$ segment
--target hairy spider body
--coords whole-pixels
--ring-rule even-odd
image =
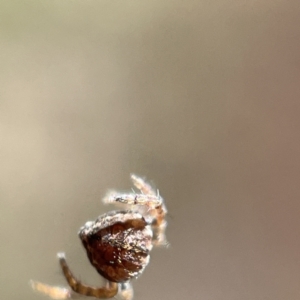
[[[144,269],[147,265],[149,261],[149,253],[152,248],[152,231],[150,226],[141,214],[130,211],[113,211],[99,217],[95,222],[88,222],[80,229],[79,234],[88,256],[91,263],[102,276],[108,280],[114,282],[124,282],[141,274]]]
[[[66,261],[64,253],[59,253],[58,256],[62,271],[71,289],[51,286],[35,281],[31,281],[32,288],[49,296],[54,299],[63,299],[72,298],[72,291],[78,294],[100,298],[112,298],[119,292],[120,296],[126,300],[131,300],[133,297],[133,291],[129,282],[130,279],[138,277],[143,271],[149,262],[150,257],[149,254],[153,246],[166,245],[165,233],[166,225],[165,217],[167,212],[166,207],[162,198],[152,187],[141,178],[135,175],[131,175],[134,186],[140,190],[140,194],[134,193],[122,194],[114,192],[110,192],[104,197],[103,202],[123,205],[127,206],[128,210],[111,211],[98,217],[94,222],[90,221],[81,227],[78,234],[87,253],[88,258],[99,274],[107,280],[106,286],[98,288],[84,284],[73,275]]]

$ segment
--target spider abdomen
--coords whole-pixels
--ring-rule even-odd
[[[150,226],[141,214],[130,211],[117,211],[102,215],[94,222],[89,222],[80,230],[79,235],[86,250],[90,261],[99,273],[105,278],[114,282],[123,282],[140,275],[149,262],[149,253],[152,248],[152,232]]]

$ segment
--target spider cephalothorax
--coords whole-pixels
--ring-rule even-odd
[[[143,272],[149,261],[149,254],[153,246],[166,244],[165,237],[165,231],[166,225],[165,216],[167,211],[162,198],[152,187],[139,177],[131,174],[131,178],[134,184],[141,192],[140,194],[133,193],[123,194],[112,192],[108,193],[103,200],[106,203],[119,203],[123,205],[127,205],[128,210],[112,211],[98,217],[94,222],[90,221],[80,228],[79,236],[87,252],[88,258],[99,274],[107,280],[107,286],[99,288],[89,286],[82,283],[72,274],[66,262],[64,253],[59,253],[58,255],[61,267],[67,281],[73,292],[87,296],[92,296],[98,298],[112,298],[119,292],[122,297],[127,300],[132,299],[133,293],[129,280],[137,277]],[[73,297],[70,289],[46,285],[40,282],[32,281],[32,287],[37,290],[55,299],[64,299]]]

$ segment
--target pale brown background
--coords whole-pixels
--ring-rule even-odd
[[[1,235],[0,258],[0,300],[47,299],[31,291],[28,282],[31,278],[54,284],[65,284],[56,259],[56,252],[64,250],[75,273],[87,283],[102,284],[89,263],[77,236],[79,226],[112,208],[103,206],[101,198],[108,188],[130,189],[129,172],[135,172],[153,180],[167,201],[169,212],[168,237],[171,247],[153,251],[151,262],[143,275],[134,283],[136,300],[162,299],[245,300],[300,300],[300,119],[300,0],[200,1],[160,0],[145,1],[95,0],[5,1],[0,3],[0,214]]]

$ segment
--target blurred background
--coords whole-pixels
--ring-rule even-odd
[[[108,189],[131,190],[129,174],[133,172],[144,176],[160,189],[169,210],[167,236],[171,247],[153,250],[150,264],[140,278],[133,282],[136,300],[160,299],[251,300],[255,299],[296,300],[300,299],[300,204],[299,199],[300,155],[300,9],[299,0],[201,1],[160,0],[146,1],[86,0],[17,1],[9,0],[0,3],[0,221],[1,227],[0,266],[0,300],[48,299],[32,291],[28,283],[31,278],[51,284],[66,285],[56,258],[57,251],[64,251],[75,274],[85,282],[99,285],[103,283],[89,263],[76,233],[84,223],[113,208],[102,205],[101,198]]]

